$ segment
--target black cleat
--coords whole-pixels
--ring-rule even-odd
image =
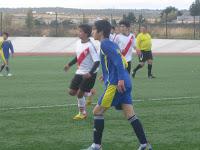
[[[134,70],[132,73],[132,78],[136,78],[135,77],[136,72]]]
[[[157,78],[151,74],[151,75],[148,76],[149,79]]]

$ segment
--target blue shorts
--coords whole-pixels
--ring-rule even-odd
[[[119,93],[117,89],[117,86],[115,85],[108,85],[101,97],[100,97],[98,101],[98,105],[99,105],[105,108],[109,108],[113,106],[117,109],[120,110],[122,109],[122,104],[132,104],[132,97],[131,95],[132,87],[126,87],[126,91],[123,93]]]

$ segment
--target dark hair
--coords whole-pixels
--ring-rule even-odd
[[[105,38],[109,38],[109,37],[111,30],[111,24],[106,20],[99,20],[94,23],[95,28],[96,26],[97,32],[101,32],[102,31]]]
[[[83,30],[83,32],[87,34],[89,38],[91,35],[92,31],[92,27],[90,25],[86,24],[81,24],[80,26],[79,24],[79,28]]]
[[[130,27],[130,22],[127,20],[121,20],[119,23],[119,25],[123,25],[127,27]]]
[[[112,26],[111,29],[115,30],[115,26]]]
[[[10,33],[5,32],[4,31],[2,35],[6,35],[8,38],[9,34]]]

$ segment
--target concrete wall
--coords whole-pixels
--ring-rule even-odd
[[[77,39],[79,38],[72,38],[68,37],[64,38],[56,37],[11,37],[10,39],[12,42],[14,46],[16,54],[17,53],[69,53],[74,52],[75,47]],[[154,53],[200,53],[200,40],[173,40],[157,39],[153,39],[153,47],[152,49]],[[99,42],[96,42],[96,46],[98,47]]]

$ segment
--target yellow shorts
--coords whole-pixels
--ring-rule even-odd
[[[6,65],[6,62],[3,51],[1,49],[0,51],[0,56],[4,64],[5,63]]]

